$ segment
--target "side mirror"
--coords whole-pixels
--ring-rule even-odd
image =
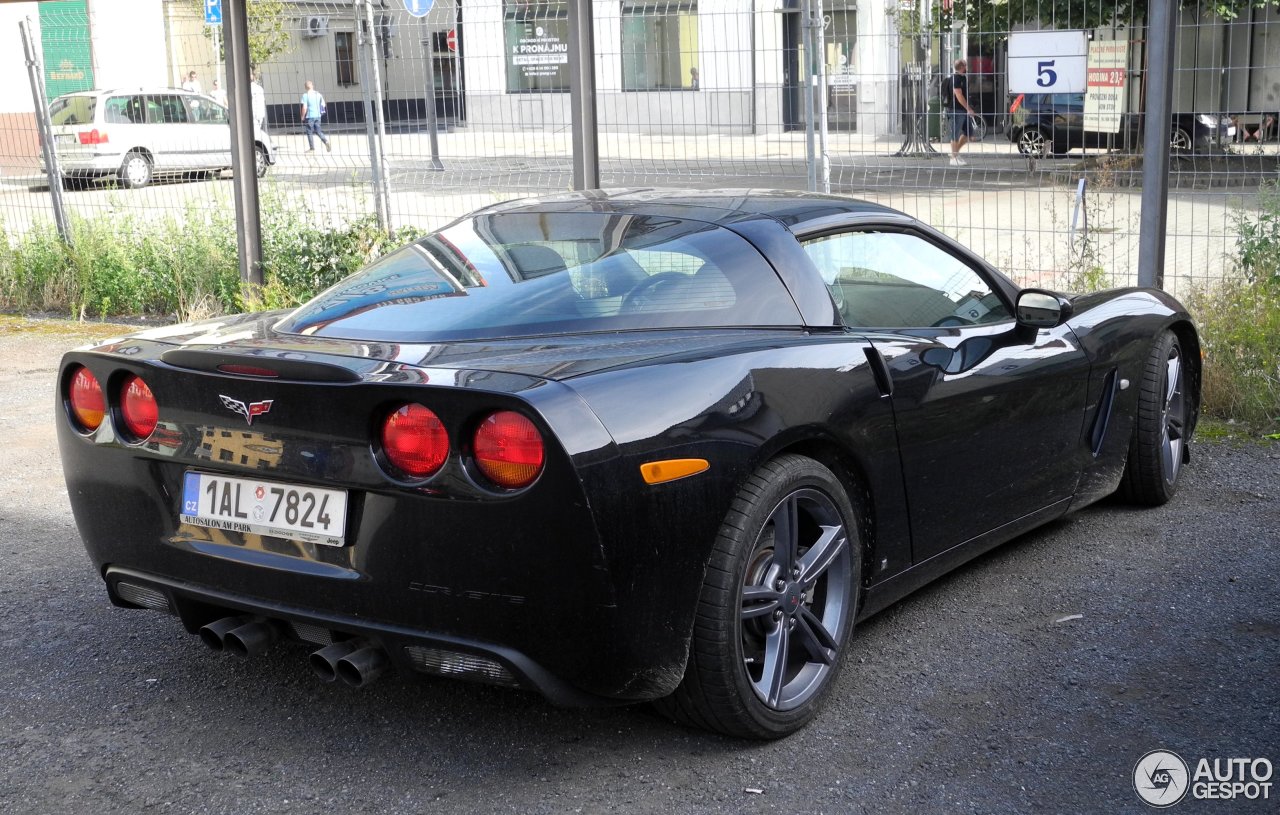
[[[1019,293],[1016,303],[1016,320],[1019,325],[1035,329],[1045,329],[1057,327],[1071,317],[1073,310],[1071,302],[1062,296],[1042,290],[1034,289],[1026,289]]]

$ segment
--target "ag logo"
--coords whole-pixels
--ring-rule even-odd
[[[1175,753],[1163,750],[1157,750],[1145,754],[1137,763],[1133,772],[1133,783],[1136,793],[1146,804],[1158,808],[1164,808],[1179,803],[1185,796],[1189,788],[1190,777],[1187,764]]]

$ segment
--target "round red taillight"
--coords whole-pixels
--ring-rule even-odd
[[[71,377],[69,392],[70,409],[75,419],[84,431],[95,431],[101,424],[105,414],[105,397],[100,384],[96,378],[87,368],[79,367]]]
[[[150,436],[158,423],[158,405],[148,385],[137,375],[129,375],[124,381],[121,391],[120,416],[129,435],[138,440],[143,440]]]
[[[544,446],[542,437],[532,421],[517,412],[501,411],[488,416],[475,432],[475,461],[482,473],[497,486],[507,489],[520,489],[532,483],[540,473],[544,462]]]
[[[391,413],[384,422],[381,433],[382,447],[388,461],[406,475],[412,478],[425,478],[435,473],[443,466],[449,451],[449,442],[446,430],[436,414],[420,404],[410,403]]]

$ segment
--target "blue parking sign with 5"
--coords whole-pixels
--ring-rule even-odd
[[[221,0],[205,0],[204,5],[206,24],[222,24],[222,5]]]

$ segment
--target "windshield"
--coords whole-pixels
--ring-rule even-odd
[[[532,336],[571,332],[722,326],[799,326],[802,318],[774,270],[746,240],[726,229],[702,222],[632,214],[513,212],[480,215],[457,223],[385,257],[316,297],[287,317],[276,329],[286,333],[400,342]]]

